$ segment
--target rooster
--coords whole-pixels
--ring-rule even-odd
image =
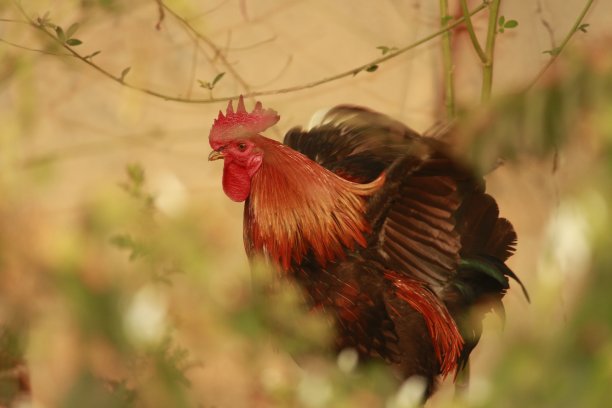
[[[231,100],[224,115],[221,111],[210,130],[209,140],[212,150],[208,160],[224,160],[222,186],[230,200],[244,203],[244,242],[248,258],[263,257],[302,288],[310,306],[333,317],[336,349],[354,348],[363,361],[378,359],[390,365],[403,380],[417,375],[425,380],[424,400],[433,393],[439,378],[466,371],[470,354],[480,339],[483,314],[491,308],[503,313],[502,298],[509,287],[509,278],[516,280],[527,294],[521,282],[504,262],[514,253],[517,238],[511,223],[500,216],[495,200],[485,192],[485,182],[451,157],[443,141],[422,136],[390,117],[361,107],[342,105],[329,110],[315,127],[307,131],[295,127],[287,133],[282,144],[260,134],[279,121],[279,114],[258,102],[249,113],[241,96],[235,111]]]

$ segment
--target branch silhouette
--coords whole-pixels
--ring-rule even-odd
[[[387,53],[380,57],[343,72],[305,83],[283,88],[256,91],[252,91],[250,86],[235,69],[222,50],[207,37],[195,29],[190,23],[188,19],[181,16],[165,4],[163,0],[155,0],[159,9],[159,16],[155,27],[160,27],[164,22],[167,13],[180,22],[193,39],[200,40],[214,52],[213,60],[217,57],[244,90],[242,94],[246,98],[290,93],[317,87],[327,83],[354,76],[361,72],[397,57],[451,31],[463,24],[471,25],[470,18],[491,6],[491,0],[485,0],[469,12],[465,14],[465,2],[461,2],[464,7],[464,15],[450,22],[442,28],[410,44]],[[115,74],[95,63],[89,55],[81,54],[68,44],[60,40],[48,26],[31,18],[24,9],[19,0],[13,1],[26,21],[5,19],[1,21],[25,23],[43,33],[52,41],[58,44],[68,52],[66,54],[54,53],[27,47],[4,40],[0,40],[8,45],[30,51],[60,56],[66,56],[73,57],[97,71],[108,79],[135,91],[168,101],[196,104],[204,104],[222,102],[236,99],[241,95],[229,95],[217,97],[199,98],[183,97],[160,92],[149,88],[131,83],[125,80],[126,70],[119,74]],[[525,89],[530,89],[542,78],[544,74],[554,63],[576,32],[582,30],[584,18],[593,4],[593,0],[587,0],[581,12],[559,46],[550,51],[551,57]],[[200,44],[196,41],[196,46],[207,56]]]
[[[23,8],[18,0],[13,1],[23,16],[31,26],[45,34],[51,40],[57,43],[71,55],[109,79],[129,89],[168,101],[201,104],[215,103],[237,99],[241,95],[229,95],[220,97],[200,98],[186,98],[164,93],[125,81],[125,71],[120,74],[115,74],[98,65],[89,57],[77,52],[74,48],[63,42],[46,26],[32,19]],[[448,23],[445,27],[410,44],[388,53],[383,56],[351,69],[340,73],[302,84],[283,88],[259,91],[248,91],[242,95],[245,97],[254,97],[289,93],[312,88],[355,75],[375,65],[381,64],[420,46],[434,39],[459,26],[465,22],[465,16]],[[218,47],[191,26],[188,21],[177,14],[161,1],[164,10],[178,19],[197,36],[214,50],[218,50],[218,55],[222,62],[228,67],[228,71],[241,83],[239,74],[231,71],[232,67]],[[475,15],[488,7],[490,2],[485,1],[470,11],[469,16]],[[248,90],[248,86],[245,82],[240,84]]]
[[[580,30],[584,19],[593,4],[593,0],[587,0],[583,8],[574,23],[569,32],[568,32],[559,46],[550,50],[551,57],[534,78],[529,84],[526,89],[530,89],[542,78],[544,74],[554,63],[564,49],[565,49],[569,42],[576,32]]]

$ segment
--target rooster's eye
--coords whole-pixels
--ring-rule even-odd
[[[244,143],[241,143],[238,145],[238,149],[241,151],[245,151],[247,147],[248,146]]]

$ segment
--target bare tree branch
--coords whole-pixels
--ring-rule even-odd
[[[164,5],[162,0],[155,0],[158,6],[158,13],[159,15],[158,20],[155,27],[158,31],[161,30],[161,25],[164,21],[165,17]]]
[[[218,57],[221,62],[226,66],[227,70],[247,93],[250,93],[251,89],[247,82],[246,82],[227,59],[219,47],[207,37],[202,34],[191,25],[187,20],[163,3],[163,0],[158,0],[164,9],[175,18],[187,29],[195,36],[213,50],[215,55],[213,59]]]
[[[381,64],[422,45],[463,24],[466,16],[462,16],[441,29],[419,40],[373,60],[346,71],[303,84],[278,89],[259,91],[249,91],[243,94],[244,97],[255,97],[290,93],[312,88],[341,79],[353,76],[375,65]],[[214,103],[238,99],[239,95],[232,95],[219,97],[201,98],[186,98],[162,93],[145,87],[132,84],[124,80],[124,76],[113,74],[79,53],[72,47],[62,42],[46,27],[32,20],[18,1],[14,0],[15,4],[23,16],[27,19],[31,26],[47,35],[53,41],[59,44],[73,56],[97,71],[104,76],[120,85],[139,92],[169,101],[201,104]],[[164,5],[164,9],[181,21],[200,39],[213,49],[218,50],[221,60],[235,77],[239,78],[232,65],[221,52],[215,44],[195,30],[186,20]],[[488,7],[489,3],[485,1],[471,11],[468,16],[475,15]],[[241,85],[248,90],[248,85],[243,80]]]
[[[551,49],[555,49],[556,47],[556,42],[554,36],[554,32],[552,26],[549,21],[545,18],[541,0],[538,0],[536,9],[536,13],[539,15],[541,23],[545,28],[547,31],[551,45]]]
[[[551,57],[547,63],[542,68],[536,76],[529,84],[526,89],[529,89],[535,85],[542,77],[547,70],[551,67],[565,48],[569,42],[576,32],[580,30],[581,25],[586,15],[593,4],[593,0],[587,0],[581,12],[577,18],[575,22],[559,46],[551,50]]]
[[[65,53],[57,53],[50,51],[39,49],[37,49],[25,46],[8,41],[4,39],[0,38],[0,42],[4,43],[10,46],[28,51],[49,55],[65,57],[71,57],[71,58],[75,57],[74,55]]]

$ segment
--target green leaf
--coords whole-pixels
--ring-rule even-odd
[[[555,49],[546,50],[541,53],[546,54],[548,54],[552,56],[555,56],[559,54],[560,50],[559,48],[553,48]]]
[[[66,41],[67,46],[68,45],[73,46],[77,46],[82,44],[82,41],[78,39],[72,38],[71,38]]]
[[[587,28],[591,25],[587,23],[584,23],[582,24],[578,27],[578,30],[582,31],[583,33],[587,33]]]
[[[381,50],[382,54],[383,55],[387,54],[387,53],[395,51],[399,48],[396,47],[380,46],[379,46],[375,48]]]
[[[500,16],[498,22],[499,26],[502,26],[503,28],[505,21],[505,16],[501,15],[503,16]]]
[[[133,261],[137,259],[148,255],[150,251],[144,243],[137,240],[133,238],[127,234],[118,234],[110,237],[110,243],[116,247],[123,250],[127,250],[130,252],[129,256],[129,260]]]
[[[502,26],[507,29],[511,29],[517,27],[519,23],[518,22],[517,20],[510,20],[506,22],[504,22],[506,23]]]
[[[217,74],[214,79],[210,82],[201,80],[199,79],[197,80],[200,86],[201,87],[209,90],[213,90],[213,89],[218,82],[224,77],[225,73],[226,72],[222,72],[218,74]]]
[[[130,181],[136,186],[139,187],[143,185],[145,180],[145,173],[144,169],[140,164],[136,163],[131,163],[126,166],[126,172]]]
[[[500,28],[498,31],[498,33],[502,34],[506,31],[505,30],[504,28]]]
[[[41,26],[45,27],[50,25],[50,22],[49,17],[50,13],[48,10],[41,18],[40,15],[37,19],[38,24]]]
[[[79,28],[79,23],[74,23],[67,29],[66,34],[66,38],[70,39],[76,32]]]
[[[86,59],[90,59],[97,55],[101,53],[101,51],[99,50],[97,51],[96,51],[84,57]]]
[[[368,72],[375,72],[379,67],[378,65],[374,64],[370,66],[365,69]]]
[[[63,43],[66,41],[66,37],[64,32],[62,28],[60,26],[56,26],[55,29],[56,35],[59,40]]]
[[[218,81],[219,82],[222,79],[225,74],[225,72],[220,72],[222,73],[217,74],[211,83],[211,86],[214,87]]]
[[[131,69],[131,67],[126,67],[121,73],[120,77],[120,81],[123,82],[125,78],[130,71]]]

